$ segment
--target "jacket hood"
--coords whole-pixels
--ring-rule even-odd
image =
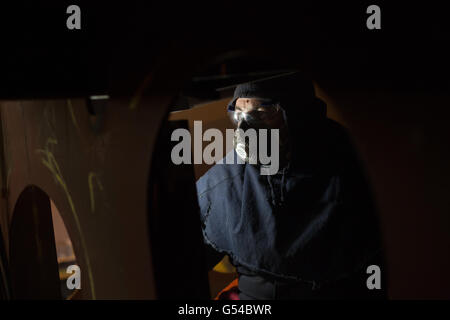
[[[316,97],[314,87],[311,80],[306,79],[300,72],[293,72],[285,75],[267,78],[241,84],[237,86],[234,92],[233,98],[229,103],[227,107],[227,111],[234,111],[237,98],[258,98],[270,100],[274,103],[279,103],[286,113],[289,118],[295,117],[297,120],[309,122],[326,117],[326,105],[323,101]]]

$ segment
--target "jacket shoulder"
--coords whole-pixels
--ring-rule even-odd
[[[223,163],[218,163],[213,166],[202,176],[198,180],[196,184],[198,196],[200,196],[212,190],[219,188],[226,182],[242,174],[245,164],[230,163],[226,163],[224,159]]]

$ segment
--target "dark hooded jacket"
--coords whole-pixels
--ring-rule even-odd
[[[366,268],[373,257],[380,253],[380,238],[377,218],[366,179],[348,134],[344,127],[326,117],[326,105],[316,97],[312,84],[297,73],[283,77],[239,85],[227,109],[233,110],[236,99],[240,97],[270,98],[282,106],[289,130],[290,140],[293,146],[291,162],[274,175],[261,175],[258,166],[249,164],[216,164],[197,181],[197,189],[205,242],[217,251],[228,254],[240,273],[254,274],[270,279],[282,279],[309,283],[314,289],[347,277]]]

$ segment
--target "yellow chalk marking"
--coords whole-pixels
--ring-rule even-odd
[[[94,213],[95,209],[95,200],[93,187],[93,181],[94,177],[96,179],[98,188],[102,191],[103,191],[103,187],[99,178],[97,174],[93,172],[89,172],[88,177],[88,183],[90,196],[91,206],[91,212]]]
[[[142,95],[147,86],[151,83],[153,76],[152,78],[152,74],[150,74],[146,76],[136,91],[131,100],[129,105],[129,109],[133,110],[134,109],[139,105]]]
[[[69,112],[71,116],[72,121],[77,130],[79,131],[79,128],[78,123],[76,119],[72,104],[70,99],[67,99],[67,103],[69,111]]]
[[[45,149],[36,149],[36,152],[39,153],[44,154],[45,157],[41,158],[41,161],[45,167],[47,167],[53,175],[57,182],[63,189],[67,198],[70,207],[75,221],[78,232],[80,235],[82,247],[86,261],[88,269],[88,275],[91,289],[92,297],[94,300],[96,299],[94,283],[91,268],[89,256],[87,252],[87,248],[85,244],[84,237],[77,212],[71,196],[66,183],[62,175],[58,164],[53,154],[49,149],[49,144],[57,144],[57,139],[49,137],[47,140]]]

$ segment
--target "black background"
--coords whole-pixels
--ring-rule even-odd
[[[298,66],[310,71],[314,77],[345,87],[349,82],[354,87],[402,90],[447,90],[449,85],[448,74],[448,27],[445,8],[429,2],[417,3],[410,2],[391,4],[376,2],[347,3],[335,2],[293,2],[288,6],[279,2],[237,3],[229,2],[204,4],[159,2],[149,3],[126,1],[103,2],[91,1],[13,1],[0,4],[0,70],[0,98],[79,95],[111,91],[116,81],[126,83],[152,67],[156,57],[174,50],[187,57],[202,48],[224,48],[228,50],[248,48],[280,55],[279,64]],[[68,30],[66,26],[66,7],[75,3],[81,7],[81,30]],[[370,30],[366,28],[367,8],[372,3],[381,7],[381,30]]]

